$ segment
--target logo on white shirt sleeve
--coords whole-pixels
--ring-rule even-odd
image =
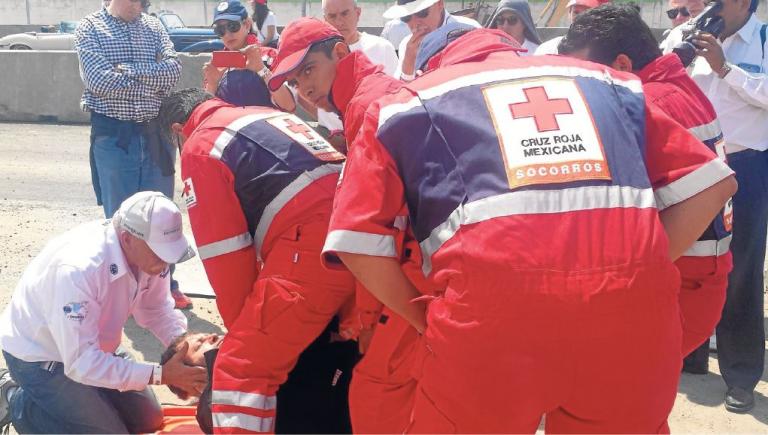
[[[71,302],[63,306],[63,311],[67,319],[75,321],[82,323],[82,321],[86,319],[88,312],[88,301],[82,301],[80,302]]]

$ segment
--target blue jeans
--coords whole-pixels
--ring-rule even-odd
[[[91,148],[90,153],[92,181],[98,204],[102,205],[106,218],[111,218],[124,200],[139,191],[158,191],[172,199],[174,192],[174,182],[173,167],[176,151],[171,144],[164,142],[155,145],[162,150],[151,150],[146,131],[130,122],[121,121],[92,112],[91,119]],[[158,155],[159,151],[164,151],[164,155],[167,159],[166,164],[171,166],[164,171],[160,166]],[[172,278],[175,266],[171,266],[171,289],[178,290],[178,282]]]
[[[766,235],[768,224],[768,152],[747,150],[728,155],[729,164],[735,172],[739,187],[733,199],[733,237],[731,245],[733,256],[733,269],[729,276],[726,300],[721,319],[716,331],[719,368],[728,387],[738,387],[752,391],[763,374],[765,343],[763,308],[764,279],[763,275],[766,247]]]
[[[160,151],[150,149],[150,145],[144,130],[137,125],[93,113],[91,117],[91,159],[92,179],[98,204],[102,205],[106,217],[111,218],[122,202],[135,193],[148,190],[160,192],[173,199],[174,187],[174,178],[172,167],[175,156],[175,151],[170,144],[162,143],[157,145],[170,160],[171,169],[169,175],[164,175],[159,163],[157,158],[152,157]]]
[[[13,379],[22,387],[11,397],[10,408],[14,428],[20,433],[152,433],[162,426],[162,410],[154,394],[148,386],[142,391],[122,391],[85,385],[73,381],[64,374],[62,364],[58,363],[51,371],[44,369],[39,362],[26,362],[2,351]],[[125,353],[116,355],[130,359]]]

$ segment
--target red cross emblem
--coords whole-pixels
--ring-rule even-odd
[[[543,86],[524,89],[524,91],[527,101],[509,105],[513,119],[528,118],[534,118],[538,131],[541,132],[559,130],[559,126],[556,115],[573,114],[573,110],[567,98],[553,99],[549,98]]]
[[[306,139],[310,140],[314,138],[312,131],[309,127],[304,124],[300,124],[294,123],[296,122],[289,118],[285,120],[287,129],[292,132],[296,134],[300,134],[304,135]]]
[[[189,195],[191,190],[191,180],[189,180],[190,182],[187,182],[188,180],[184,180],[184,186],[181,196],[187,196]]]

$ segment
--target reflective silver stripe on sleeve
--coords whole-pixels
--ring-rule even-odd
[[[732,235],[730,235],[720,240],[714,240],[696,241],[682,256],[695,257],[700,257],[719,256],[729,252]]]
[[[265,395],[257,393],[248,393],[239,391],[225,390],[213,390],[211,400],[212,404],[223,405],[232,405],[246,407],[263,410],[273,410],[276,408],[277,400],[275,395]]]
[[[394,237],[387,235],[374,234],[348,230],[334,230],[328,234],[323,248],[323,252],[340,252],[365,255],[387,257],[397,257]]]
[[[708,140],[714,139],[721,134],[721,128],[718,120],[716,119],[711,122],[707,124],[696,126],[688,129],[689,132],[702,142]]]
[[[212,412],[213,426],[216,428],[240,428],[251,432],[262,433],[271,433],[273,430],[274,417],[270,417],[266,418],[242,413],[226,412]]]
[[[734,173],[726,163],[719,159],[713,159],[692,172],[656,190],[655,194],[658,208],[660,211],[690,198],[710,187]]]
[[[529,214],[542,214],[561,213],[597,209],[624,208],[650,208],[655,206],[654,194],[651,188],[637,188],[626,186],[588,186],[583,187],[555,190],[539,190],[517,191],[486,198],[466,204],[454,210],[444,222],[433,229],[429,237],[420,243],[423,254],[423,274],[430,275],[432,268],[432,256],[446,242],[453,237],[460,227],[498,217]]]
[[[257,252],[257,256],[261,261],[261,255],[260,250],[267,232],[275,217],[285,205],[297,195],[302,190],[315,181],[325,176],[340,172],[342,168],[342,164],[326,164],[305,172],[300,175],[287,186],[266,206],[256,227],[254,238],[254,242]]]
[[[204,260],[236,251],[246,247],[253,243],[250,233],[246,232],[236,236],[226,239],[204,245],[198,247],[198,252],[201,260]]]

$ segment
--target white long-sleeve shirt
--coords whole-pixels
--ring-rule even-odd
[[[111,221],[96,221],[81,225],[50,241],[43,250],[27,267],[15,290],[11,301],[0,317],[0,346],[15,357],[28,362],[56,361],[63,363],[64,373],[74,381],[82,384],[121,390],[141,390],[148,384],[153,368],[152,364],[127,360],[113,355],[121,341],[124,324],[131,314],[139,325],[148,329],[165,345],[186,331],[187,320],[174,306],[170,293],[170,278],[167,271],[156,277],[140,272],[137,280],[127,263]]]
[[[732,70],[721,80],[704,59],[698,56],[688,69],[690,75],[711,101],[717,113],[722,129],[727,151],[734,152],[746,148],[762,151],[768,150],[768,45],[761,47],[760,29],[764,25],[753,14],[740,30],[723,41],[722,45],[726,60],[732,66]],[[679,26],[672,30],[661,46],[665,53],[670,52],[675,45],[682,40],[682,29],[686,26]],[[763,47],[767,54],[763,56]]]

